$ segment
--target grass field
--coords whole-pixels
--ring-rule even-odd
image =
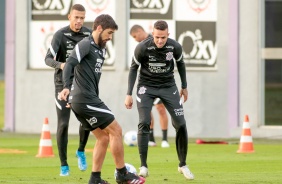
[[[255,153],[239,154],[235,152],[239,149],[239,144],[217,145],[201,145],[195,144],[195,139],[190,139],[188,159],[189,166],[195,177],[195,181],[188,181],[182,175],[177,172],[177,165],[178,163],[175,148],[174,140],[170,138],[171,147],[166,149],[158,147],[149,148],[148,164],[149,164],[150,175],[147,179],[147,184],[175,184],[179,183],[210,184],[229,184],[233,183],[240,184],[275,184],[282,183],[282,159],[281,155],[282,151],[282,147],[281,140],[253,139]],[[70,177],[59,177],[59,161],[55,139],[55,135],[51,135],[55,157],[49,158],[39,158],[35,157],[38,152],[40,135],[30,135],[6,133],[0,132],[0,183],[47,184],[62,183],[74,184],[87,183],[91,172],[91,150],[96,139],[90,137],[87,147],[87,158],[89,166],[88,170],[84,172],[79,171],[77,167],[77,158],[74,156],[78,141],[78,136],[73,135],[69,137],[68,159],[71,171]],[[108,151],[102,171],[102,176],[111,183],[115,183],[113,176],[114,170],[113,159]],[[125,152],[126,162],[133,164],[138,170],[139,164],[139,157],[137,151],[137,147],[129,147],[125,146]],[[239,139],[231,142],[238,142]]]

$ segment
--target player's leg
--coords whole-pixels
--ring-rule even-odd
[[[62,90],[58,89],[55,94],[56,109],[57,115],[57,131],[56,135],[58,151],[61,164],[61,171],[60,175],[63,176],[68,176],[69,174],[69,168],[67,160],[67,155],[68,135],[68,128],[69,124],[70,114],[71,109],[70,108],[66,108],[66,101],[61,100],[63,101],[57,99],[58,93]]]
[[[172,118],[172,124],[176,131],[176,148],[179,161],[179,172],[181,171],[187,179],[194,179],[194,177],[186,165],[186,161],[188,150],[188,135],[185,118],[184,117],[184,111],[182,103],[182,101],[180,98],[177,87],[175,86],[174,86],[161,91],[161,98],[165,106],[170,114]]]
[[[99,115],[102,114],[94,110],[88,108],[87,105],[83,104],[72,104],[72,109],[75,115],[79,121],[80,121],[82,126],[85,130],[92,131],[93,135],[96,137],[96,141],[95,146],[93,149],[92,162],[92,170],[90,178],[89,183],[98,183],[105,184],[108,182],[106,181],[101,179],[101,171],[104,160],[108,146],[109,142],[109,135],[104,131],[97,127],[101,124],[96,123],[99,122],[97,121],[102,122],[103,120],[103,116]]]
[[[160,99],[158,98],[156,98],[160,100],[154,102],[156,108],[159,114],[161,130],[162,130],[162,142],[161,147],[166,148],[170,146],[167,139],[168,122],[168,118],[165,106],[164,105]]]
[[[83,104],[72,104],[72,108],[76,116],[82,124],[85,129],[91,130],[97,139],[95,146],[93,150],[92,172],[90,177],[89,184],[93,184],[100,183],[102,184],[107,182],[101,179],[101,171],[102,167],[105,157],[109,142],[110,142],[110,146],[111,152],[113,156],[118,173],[117,178],[117,182],[119,183],[135,181],[140,182],[138,183],[143,184],[145,180],[131,173],[127,172],[124,161],[124,152],[122,138],[122,131],[120,126],[114,118],[114,116],[112,113],[104,103],[100,101],[99,106],[96,104],[87,105]]]
[[[145,183],[145,179],[127,171],[126,166],[125,168],[124,153],[124,149],[122,139],[122,130],[120,126],[116,120],[113,121],[113,122],[103,129],[103,130],[109,134],[110,140],[110,147],[112,155],[113,156],[117,171],[116,182],[120,184],[129,183],[138,183],[142,184]]]
[[[92,132],[96,138],[96,142],[93,150],[92,161],[92,170],[90,178],[90,181],[94,183],[104,183],[102,182],[106,183],[106,181],[104,180],[102,180],[101,175],[102,166],[105,158],[108,147],[109,141],[109,135],[104,131],[99,128],[96,129],[92,131]]]
[[[88,139],[90,131],[89,130],[85,130],[80,123],[79,130],[79,146],[77,152],[76,150],[76,155],[78,159],[78,167],[81,171],[85,171],[87,168],[87,164],[86,160],[85,149]]]
[[[155,98],[154,93],[155,93],[155,89],[142,86],[137,91],[137,96],[136,98],[138,111],[139,115],[138,134],[138,139],[137,137],[138,143],[138,147],[141,163],[141,165],[139,175],[145,177],[149,176],[148,175],[148,167],[147,163],[148,147],[150,128],[151,117],[150,115],[152,108],[153,102]],[[145,93],[141,92],[145,90]]]
[[[151,111],[151,115],[150,113],[151,117],[150,132],[149,137],[149,141],[148,145],[154,147],[152,146],[156,146],[156,144],[154,136],[154,118],[152,113]]]

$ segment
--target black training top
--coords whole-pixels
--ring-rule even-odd
[[[54,79],[55,85],[57,86],[61,86],[63,85],[62,80],[62,71],[60,68],[61,63],[65,63],[67,58],[68,58],[75,45],[84,38],[89,36],[90,35],[92,31],[86,27],[82,27],[79,32],[75,32],[71,30],[69,26],[67,26],[62,28],[55,33],[51,42],[50,48],[48,50],[46,55],[45,60],[46,65],[51,66],[49,67],[55,68]]]
[[[159,88],[168,87],[175,85],[174,72],[174,62],[175,60],[181,80],[181,85],[182,89],[187,88],[186,73],[185,64],[183,60],[182,52],[182,48],[180,44],[174,40],[169,38],[166,43],[162,48],[157,48],[154,42],[153,37],[150,37],[145,40],[141,42],[136,46],[129,73],[128,86],[127,94],[132,96],[132,92],[137,75],[137,71],[139,66],[141,66],[140,71],[139,77],[138,86],[142,85]]]
[[[85,38],[77,44],[67,60],[66,64],[64,68],[63,73],[64,88],[72,89],[69,98],[69,103],[100,103],[99,96],[98,98],[99,92],[99,88],[98,88],[102,70],[102,66],[104,62],[105,58],[106,49],[101,49],[94,41],[92,35],[86,38]],[[72,82],[71,78],[71,74],[74,67],[74,78]]]

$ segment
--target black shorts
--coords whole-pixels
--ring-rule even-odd
[[[156,98],[153,103],[154,105],[163,104],[163,103],[160,98]]]
[[[104,103],[100,103],[99,105],[95,104],[86,104],[76,103],[72,103],[71,106],[72,110],[76,116],[77,118],[81,123],[85,130],[87,130],[91,131],[97,128],[103,129],[107,127],[109,124],[113,122],[115,118],[113,113],[111,111]]]
[[[162,102],[168,111],[172,118],[173,122],[172,122],[175,127],[178,127],[186,123],[184,116],[184,111],[182,103],[182,100],[180,99],[179,92],[177,88],[177,86],[173,86],[165,88],[157,88],[146,86],[138,86],[137,90],[137,94],[136,98],[138,111],[139,113],[139,123],[143,123],[150,124],[151,120],[151,113],[152,107],[156,98],[161,98]]]

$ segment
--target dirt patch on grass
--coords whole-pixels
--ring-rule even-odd
[[[0,154],[5,154],[9,153],[18,154],[23,154],[28,152],[26,151],[15,149],[0,149]]]

